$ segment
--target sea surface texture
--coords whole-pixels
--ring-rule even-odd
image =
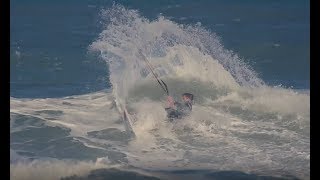
[[[10,14],[10,175],[12,179],[201,179],[310,179],[310,100],[309,85],[310,47],[309,0],[282,0],[241,1],[207,0],[196,1],[186,0],[164,1],[130,0],[109,1],[95,0],[44,1],[34,0],[11,0]],[[147,60],[151,65],[156,75],[167,84],[170,95],[179,100],[182,93],[188,92],[194,94],[193,112],[187,117],[170,122],[167,118],[165,109],[166,95],[149,70]],[[122,117],[125,106],[132,116],[134,136],[126,131]]]

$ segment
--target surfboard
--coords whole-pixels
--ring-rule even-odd
[[[133,129],[133,123],[131,115],[129,114],[126,108],[124,108],[123,115],[123,119],[125,128],[127,133],[128,133],[133,137],[135,137],[136,136]]]

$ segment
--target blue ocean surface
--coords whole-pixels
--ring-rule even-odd
[[[50,179],[92,179],[102,177],[106,178],[169,179],[183,178],[198,179],[310,179],[310,21],[310,2],[303,0],[282,0],[241,1],[205,0],[196,1],[186,0],[157,1],[137,0],[81,0],[57,1],[37,0],[10,0],[10,156],[11,178],[16,179],[43,177]],[[174,124],[166,122],[163,107],[165,96],[145,67],[142,57],[138,55],[139,49],[151,61],[160,77],[164,79],[173,95],[177,97],[184,91],[194,92],[196,99],[192,117]],[[134,130],[136,134],[135,140],[126,133],[122,121],[121,109],[126,106],[135,112]]]

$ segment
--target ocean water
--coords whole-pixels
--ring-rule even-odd
[[[309,77],[310,54],[309,21],[309,1],[183,1],[84,1],[37,1],[11,0],[10,13],[10,148],[10,174],[12,179],[95,179],[99,178],[180,179],[310,179],[310,112]],[[182,92],[191,92],[196,96],[192,114],[184,119],[171,123],[166,120],[165,105],[165,95],[147,69],[143,56],[150,61],[159,77],[167,83],[171,95],[178,99]],[[132,113],[135,138],[126,132],[122,119],[122,111],[125,106]]]

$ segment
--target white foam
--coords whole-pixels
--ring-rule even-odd
[[[54,126],[58,126],[60,125],[71,129],[71,135],[76,136],[85,137],[87,132],[99,130],[112,127],[123,128],[123,127],[118,125],[112,124],[116,121],[121,117],[118,111],[109,108],[113,108],[113,99],[111,95],[104,92],[98,92],[96,93],[83,95],[70,97],[60,98],[32,99],[23,99],[11,98],[10,103],[10,112],[31,116],[39,118],[43,120],[49,125]],[[39,112],[48,110],[58,111],[63,112],[57,117],[57,120],[53,120],[47,119],[55,115],[43,113],[37,113]],[[109,109],[109,111],[105,111]]]
[[[298,93],[293,90],[276,87],[270,87],[264,86],[260,88],[245,88],[243,87],[238,89],[238,90],[228,94],[227,96],[222,96],[215,101],[220,103],[223,102],[231,101],[235,103],[239,103],[241,106],[243,108],[252,110],[256,112],[272,112],[279,113],[283,115],[291,114],[300,115],[306,118],[310,116],[310,98],[309,94]]]
[[[75,175],[79,176],[83,176],[89,173],[91,170],[95,169],[111,167],[111,166],[101,162],[101,161],[94,162],[90,161],[81,161],[61,160],[57,160],[51,159],[53,160],[35,160],[27,162],[21,162],[10,164],[10,179],[17,180],[38,180],[42,179],[51,180],[57,180],[63,178],[61,177],[66,177]]]

